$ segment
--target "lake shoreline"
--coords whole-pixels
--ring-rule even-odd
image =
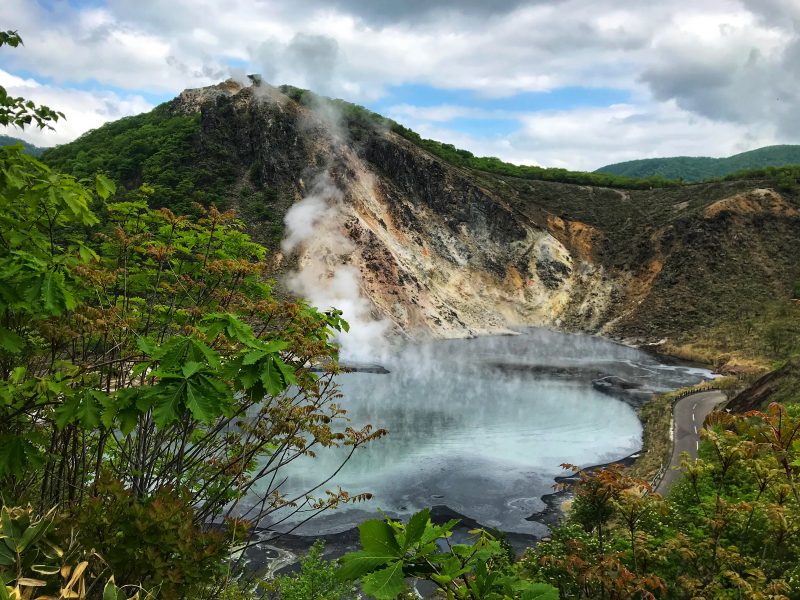
[[[456,365],[455,374],[495,373],[498,381],[516,380],[526,386],[541,389],[542,382],[574,382],[631,407],[640,427],[645,427],[638,410],[655,396],[655,391],[676,387],[688,379],[702,380],[708,378],[708,371],[674,358],[665,358],[652,351],[600,336],[569,334],[549,330],[525,332],[531,336],[521,344],[526,335],[503,336],[507,341],[516,338],[517,342],[494,344],[491,339],[479,338],[464,341],[464,354],[453,358],[454,340],[422,346],[412,362],[395,361],[384,365],[364,362],[348,365],[354,373],[375,380],[368,385],[383,387],[378,381],[385,378],[412,377],[418,371],[436,367],[442,355],[448,358],[445,365]],[[264,570],[271,559],[281,563],[281,570],[292,569],[286,554],[296,557],[306,551],[317,538],[326,542],[326,556],[333,558],[358,549],[358,530],[355,523],[371,518],[382,518],[375,510],[375,515],[353,516],[352,524],[335,516],[345,529],[337,530],[326,527],[331,533],[310,532],[277,534],[267,529],[256,532],[259,544],[247,551],[247,559],[254,570]],[[542,492],[573,480],[574,476],[567,473],[547,477],[533,467],[532,476],[539,476],[538,482],[531,481],[530,496],[505,496],[505,503],[518,513],[518,518],[531,523],[530,533],[502,533],[518,553],[549,535],[549,531],[563,519],[562,503],[573,495],[569,490]],[[479,510],[473,519],[439,502],[451,500],[460,505],[449,493],[425,487],[422,479],[410,487],[404,487],[409,507],[431,506],[433,521],[462,520],[455,534],[464,538],[471,528],[491,529],[477,520],[482,518]],[[491,485],[491,476],[482,484],[478,474],[494,472],[485,465],[479,466],[466,460],[463,480],[458,470],[445,471],[446,479],[437,478],[438,486],[456,485],[456,489],[489,489],[479,485]],[[622,452],[637,450],[621,458],[584,467],[589,472],[611,464],[632,465],[643,452],[643,435],[638,444],[616,445]],[[409,518],[401,503],[391,506],[391,495],[384,505],[392,518]],[[504,505],[496,496],[506,488],[500,487],[482,502],[491,502],[492,510],[501,510]],[[467,414],[470,409],[459,401],[452,417]],[[613,442],[606,447],[611,451],[597,453],[602,460],[615,452]],[[540,423],[550,424],[547,415],[536,411]],[[562,461],[584,464],[566,455]],[[518,497],[526,503],[537,502],[526,509],[524,503],[515,503]],[[558,452],[552,452],[553,462],[561,462]],[[326,528],[324,520],[318,531],[324,532]],[[516,531],[526,532],[527,527],[517,527]],[[429,491],[420,497],[420,489]],[[574,418],[561,424],[574,423]]]

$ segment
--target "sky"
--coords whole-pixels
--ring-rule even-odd
[[[635,158],[684,155],[723,156],[774,143],[800,143],[800,0],[309,0],[1,0],[0,29],[19,31],[25,46],[0,48],[0,83],[13,95],[29,98],[64,112],[67,118],[50,131],[8,129],[0,131],[45,147],[66,142],[108,121],[143,112],[177,95],[182,89],[209,85],[247,73],[258,73],[275,85],[287,83],[367,106],[429,137],[512,162],[584,170]]]

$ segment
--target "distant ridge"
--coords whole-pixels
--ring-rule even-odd
[[[722,158],[698,157],[676,157],[633,160],[609,165],[602,167],[595,172],[638,178],[659,177],[695,182],[726,176],[736,172],[744,170],[800,164],[800,145],[773,145]]]
[[[22,144],[26,153],[27,153],[38,158],[47,148],[39,147],[28,143],[23,140],[5,135],[0,135],[0,146],[7,146],[17,144]]]

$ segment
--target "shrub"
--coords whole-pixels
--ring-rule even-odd
[[[311,547],[306,555],[300,560],[300,571],[294,574],[279,576],[267,585],[267,589],[273,592],[282,600],[351,600],[357,597],[355,587],[351,582],[341,581],[337,578],[336,573],[337,566],[335,562],[328,561],[323,558],[324,542],[317,540]]]

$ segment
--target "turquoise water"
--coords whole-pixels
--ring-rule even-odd
[[[445,341],[408,346],[380,362],[390,370],[390,374],[350,373],[340,376],[341,402],[355,427],[368,423],[388,429],[390,435],[359,450],[322,490],[340,486],[352,493],[373,492],[374,501],[330,511],[298,529],[305,535],[340,532],[381,511],[401,518],[425,506],[444,505],[487,526],[520,533],[542,534],[543,526],[525,519],[543,507],[540,496],[552,492],[553,478],[563,472],[559,465],[566,462],[587,466],[619,459],[637,451],[641,445],[641,425],[630,403],[595,390],[591,380],[612,374],[640,387],[639,392],[670,389],[711,377],[704,369],[666,365],[640,351],[597,338],[534,330],[523,335]],[[312,487],[338,469],[346,452],[321,450],[316,458],[303,458],[284,470],[286,494]],[[284,530],[298,523],[297,517],[284,523]]]

